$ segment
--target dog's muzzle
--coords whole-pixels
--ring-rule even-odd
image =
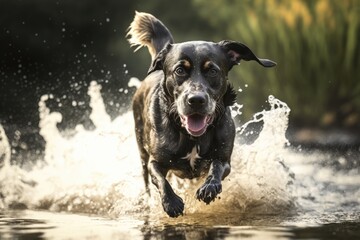
[[[186,114],[180,114],[181,121],[182,125],[187,131],[191,135],[196,137],[200,136],[206,132],[208,126],[212,123],[213,119],[213,113],[212,115],[213,110],[209,106],[209,97],[204,92],[199,92],[195,94],[191,93],[186,96],[185,101],[185,107],[186,111],[180,111]]]

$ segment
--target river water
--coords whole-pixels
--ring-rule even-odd
[[[157,192],[153,187],[151,197],[145,194],[140,161],[135,140],[132,113],[127,112],[112,120],[105,110],[105,106],[100,93],[101,86],[94,81],[90,84],[88,93],[92,110],[90,118],[96,128],[87,131],[81,124],[70,131],[60,131],[56,125],[62,121],[62,114],[50,110],[46,103],[55,97],[50,94],[43,96],[39,103],[40,133],[46,143],[44,153],[40,155],[29,153],[23,155],[25,164],[19,165],[11,161],[12,150],[4,129],[0,125],[0,239],[241,239],[360,239],[360,147],[325,150],[307,149],[294,145],[285,138],[290,110],[286,104],[272,96],[268,98],[269,109],[255,114],[254,119],[237,127],[238,134],[232,159],[232,172],[223,182],[223,191],[218,199],[209,206],[195,200],[195,193],[203,180],[182,180],[169,176],[170,181],[176,192],[185,200],[185,215],[175,219],[170,218],[163,212]],[[233,109],[234,117],[241,113],[242,105],[236,105]],[[254,131],[250,128],[255,124],[261,124],[260,130]],[[28,157],[40,156],[34,161],[26,161]]]

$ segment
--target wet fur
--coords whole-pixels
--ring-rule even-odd
[[[199,188],[196,194],[197,199],[208,204],[214,200],[222,190],[221,182],[230,172],[230,161],[234,143],[235,133],[235,127],[230,112],[229,106],[233,105],[236,100],[236,93],[227,79],[228,71],[242,60],[248,61],[253,60],[266,67],[271,67],[276,64],[270,60],[257,58],[249,48],[240,43],[232,41],[222,41],[218,43],[199,41],[181,43],[175,44],[171,34],[164,24],[150,14],[136,12],[135,17],[129,28],[128,34],[130,45],[139,47],[147,46],[152,57],[152,61],[146,78],[136,92],[133,99],[133,109],[136,137],[142,161],[145,184],[147,192],[149,193],[149,177],[159,191],[164,211],[171,217],[177,217],[183,214],[184,208],[184,202],[173,190],[166,178],[167,174],[171,172],[181,178],[193,178],[206,177],[204,184]],[[190,119],[193,113],[209,114],[206,119],[211,119],[203,134],[194,136],[185,128],[181,112],[188,114]],[[180,63],[180,73],[176,72],[176,66]],[[186,70],[186,76],[181,74],[181,70]],[[215,104],[215,111],[211,108]]]

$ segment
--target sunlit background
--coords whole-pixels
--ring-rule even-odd
[[[133,76],[141,79],[145,76],[150,59],[146,50],[133,54],[124,36],[135,10],[150,12],[163,21],[170,28],[177,42],[198,39],[217,41],[228,39],[236,40],[246,44],[260,57],[272,59],[278,63],[277,68],[264,70],[255,63],[244,63],[230,74],[232,83],[243,90],[238,96],[239,102],[244,104],[244,119],[250,119],[253,113],[265,107],[267,96],[271,94],[286,102],[291,108],[290,127],[342,128],[356,130],[360,129],[360,46],[360,27],[359,22],[360,2],[356,0],[337,1],[333,0],[296,0],[218,1],[214,0],[172,1],[142,1],[138,0],[126,1],[80,1],[61,0],[57,1],[37,0],[2,0],[0,4],[0,56],[0,119],[1,123],[26,125],[36,128],[38,122],[37,103],[42,94],[69,91],[68,96],[56,96],[61,99],[61,106],[69,106],[64,114],[65,119],[71,116],[73,125],[75,121],[84,122],[89,128],[86,92],[89,84],[93,79],[101,79],[102,91],[109,114],[113,117],[118,115],[126,100],[118,98],[120,89],[126,86],[129,78]],[[83,107],[82,111],[71,112],[71,108],[76,103]],[[54,103],[54,107],[58,107],[59,103]]]

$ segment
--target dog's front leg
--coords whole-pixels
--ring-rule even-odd
[[[230,172],[230,166],[228,162],[223,162],[216,160],[214,160],[211,165],[209,171],[209,173],[206,179],[204,184],[197,190],[196,196],[198,200],[201,200],[208,204],[212,201],[214,201],[217,195],[221,193],[222,189],[222,185],[221,182]]]
[[[168,181],[167,181],[165,177],[168,171],[161,167],[157,161],[154,160],[149,162],[149,171],[152,181],[153,184],[158,188],[160,195],[164,211],[171,217],[177,217],[183,214],[184,206],[183,200],[178,196],[176,195]]]

